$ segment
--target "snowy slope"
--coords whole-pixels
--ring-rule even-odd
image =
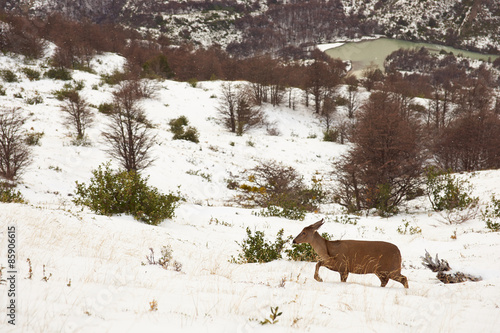
[[[7,255],[7,226],[16,225],[18,232],[18,295],[17,326],[13,328],[2,313],[0,330],[8,332],[328,332],[332,331],[417,332],[495,332],[500,322],[500,233],[490,233],[479,218],[460,225],[447,225],[439,214],[431,212],[425,197],[408,204],[407,212],[387,219],[373,216],[361,217],[356,225],[336,223],[335,219],[341,211],[336,205],[325,205],[318,214],[308,214],[304,222],[254,216],[253,210],[237,207],[231,200],[235,193],[227,188],[226,181],[231,175],[252,167],[260,160],[275,159],[294,167],[309,181],[313,175],[329,183],[332,161],[346,151],[346,146],[320,141],[321,127],[309,110],[265,107],[267,116],[281,132],[281,136],[268,136],[264,127],[238,137],[226,132],[215,120],[221,82],[201,82],[195,89],[186,83],[167,81],[158,83],[156,98],[143,101],[143,106],[155,127],[157,143],[154,148],[156,163],[145,171],[151,184],[165,192],[179,190],[187,199],[176,211],[176,216],[155,227],[138,222],[127,216],[104,217],[75,206],[71,201],[76,181],[87,182],[93,169],[108,160],[100,134],[106,123],[106,116],[96,113],[97,119],[88,133],[92,147],[72,147],[70,131],[63,124],[60,103],[51,93],[65,83],[46,79],[32,82],[22,77],[19,83],[3,83],[7,96],[0,96],[1,106],[20,107],[29,118],[25,129],[44,133],[40,146],[34,147],[34,161],[23,177],[19,188],[30,204],[0,204],[0,263],[5,267]],[[238,255],[239,244],[245,237],[245,227],[264,231],[272,240],[282,227],[286,236],[298,234],[303,227],[324,217],[327,222],[321,230],[343,239],[385,240],[397,244],[403,255],[404,273],[409,279],[409,290],[391,280],[386,288],[381,288],[375,275],[350,275],[347,283],[340,283],[339,274],[322,268],[320,273],[325,283],[313,280],[314,264],[281,260],[265,264],[235,264],[228,261]],[[441,284],[431,271],[422,267],[420,258],[426,250],[448,260],[453,268],[481,276],[483,281],[449,285]],[[75,71],[73,79],[86,82],[82,94],[94,105],[111,100],[112,87],[99,84],[99,75]],[[500,192],[500,170],[478,172],[471,178],[476,194],[486,203],[491,194]],[[200,133],[200,144],[172,140],[167,121],[184,114]],[[183,265],[180,271],[146,263],[152,247],[158,259],[162,246],[171,246],[174,259]],[[115,55],[104,55],[92,65],[98,74],[123,65],[123,59]],[[44,62],[29,63],[1,55],[0,67],[16,70],[22,67],[40,68]],[[283,314],[275,325],[259,325],[276,305]],[[30,105],[12,95],[32,96],[36,91],[44,99],[42,104]],[[422,234],[402,234],[396,231],[406,223],[422,229]],[[0,307],[6,308],[8,286],[1,284]],[[157,301],[157,311],[150,311],[152,301]],[[211,182],[197,174],[210,174]],[[29,280],[29,257],[33,275]]]

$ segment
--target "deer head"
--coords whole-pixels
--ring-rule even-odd
[[[306,243],[310,243],[312,242],[312,238],[315,232],[324,224],[324,220],[323,219],[309,226],[304,228],[300,234],[294,239],[292,243],[295,244]]]

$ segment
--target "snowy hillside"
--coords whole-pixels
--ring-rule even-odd
[[[95,110],[96,120],[88,132],[91,146],[72,146],[70,130],[64,126],[60,105],[53,92],[63,87],[64,82],[45,79],[30,81],[20,74],[18,82],[2,83],[7,95],[0,97],[0,106],[6,108],[20,107],[29,120],[24,126],[27,131],[43,133],[39,146],[33,146],[33,162],[23,176],[18,187],[29,204],[0,204],[0,265],[7,266],[7,228],[14,225],[17,231],[17,320],[15,328],[6,322],[8,284],[0,284],[2,314],[0,328],[2,332],[393,332],[496,332],[500,323],[500,234],[490,232],[479,218],[457,225],[446,224],[443,216],[432,211],[425,196],[414,200],[398,215],[388,218],[362,216],[353,223],[341,223],[341,206],[328,204],[301,221],[255,216],[256,210],[242,208],[233,203],[234,191],[227,188],[227,180],[263,160],[276,160],[293,167],[309,182],[314,176],[331,185],[332,162],[346,150],[347,146],[321,141],[321,126],[310,110],[265,107],[266,116],[282,134],[270,137],[265,128],[254,129],[240,137],[230,133],[215,121],[222,81],[199,82],[195,88],[187,83],[168,81],[157,82],[156,97],[141,102],[157,136],[153,153],[156,158],[154,165],[144,171],[150,183],[165,193],[178,190],[186,199],[175,212],[175,217],[155,227],[141,223],[128,216],[100,216],[72,204],[76,181],[88,183],[93,169],[109,160],[101,134],[109,119]],[[247,227],[263,231],[271,239],[283,228],[285,236],[296,235],[306,226],[323,218],[327,222],[321,230],[342,239],[382,240],[394,243],[400,248],[403,259],[403,274],[409,278],[409,290],[392,280],[384,289],[375,275],[352,275],[342,284],[338,273],[323,268],[319,271],[324,283],[313,280],[315,263],[280,260],[264,264],[236,264],[229,261],[237,256]],[[114,87],[101,83],[99,75],[123,66],[123,57],[107,54],[93,59],[92,66],[97,74],[75,71],[72,78],[85,84],[81,94],[94,105],[110,101]],[[420,264],[426,250],[447,260],[454,269],[482,277],[483,281],[444,285],[435,274]],[[470,180],[483,204],[495,193],[500,196],[500,169],[475,173]],[[167,122],[184,114],[200,134],[200,144],[173,139]],[[45,61],[32,62],[0,55],[0,69],[10,69],[17,73],[24,67],[40,69]],[[164,246],[170,246],[178,265],[165,268],[148,264],[147,256],[153,251],[157,260]],[[271,307],[283,312],[275,324],[260,325],[271,313]],[[33,105],[25,103],[35,95],[44,101]],[[420,228],[421,232],[408,232],[409,227]]]

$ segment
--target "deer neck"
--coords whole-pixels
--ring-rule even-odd
[[[313,248],[318,255],[319,255],[321,259],[325,259],[329,258],[329,256],[327,246],[327,240],[322,237],[318,232],[314,232],[312,242],[310,243]]]

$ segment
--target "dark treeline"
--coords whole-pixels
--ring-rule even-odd
[[[72,69],[81,69],[89,66],[89,62],[96,53],[113,52],[126,57],[128,76],[175,79],[180,81],[221,79],[226,80],[247,80],[266,87],[283,89],[290,87],[308,88],[322,81],[326,85],[333,85],[327,82],[340,82],[340,77],[345,74],[345,65],[340,61],[333,60],[317,50],[308,53],[309,58],[315,66],[310,66],[295,62],[285,63],[268,55],[239,59],[232,56],[217,46],[206,48],[197,48],[189,44],[171,46],[168,36],[162,35],[158,37],[142,36],[137,31],[110,24],[96,24],[89,21],[77,21],[69,20],[58,14],[51,15],[44,19],[30,18],[2,13],[0,17],[2,24],[0,28],[0,47],[3,52],[13,52],[37,59],[42,56],[46,46],[46,40],[56,44],[51,66]],[[268,94],[264,92],[260,101],[267,102]],[[279,104],[280,100],[275,98],[273,104]],[[316,66],[323,66],[319,71]]]
[[[279,4],[275,1],[270,1],[268,10],[264,13],[257,15],[248,14],[235,22],[235,26],[243,35],[242,42],[232,42],[227,49],[229,53],[242,57],[263,53],[280,54],[280,56],[296,58],[301,56],[301,52],[307,45],[322,43],[334,40],[340,36],[349,38],[381,32],[376,21],[362,20],[359,14],[352,13],[346,15],[340,0],[325,1],[314,0],[306,2],[298,1],[291,1],[284,4]]]

